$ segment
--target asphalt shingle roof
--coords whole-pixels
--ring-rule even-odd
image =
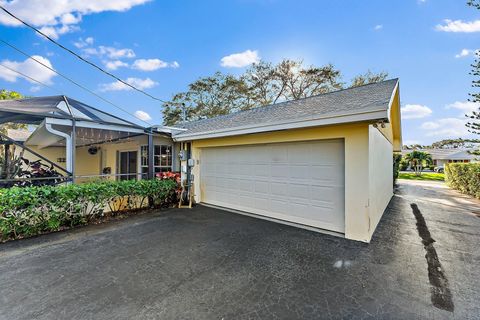
[[[388,110],[390,100],[398,79],[392,79],[376,83],[332,92],[302,99],[284,102],[234,113],[209,119],[199,120],[183,124],[180,126],[188,131],[179,132],[177,135],[183,135],[196,134],[218,130],[249,126],[284,123],[300,120],[309,120],[356,114],[361,113]]]

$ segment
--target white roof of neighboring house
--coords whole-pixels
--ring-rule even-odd
[[[473,160],[479,157],[468,152],[475,149],[420,149],[417,151],[423,151],[429,153],[432,157],[433,160]],[[401,153],[405,155],[415,150],[403,150]]]
[[[24,129],[7,129],[7,136],[12,139],[19,142],[23,142],[27,140],[29,138],[28,137],[33,133],[29,131]]]

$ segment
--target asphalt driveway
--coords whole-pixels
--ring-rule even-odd
[[[370,244],[364,244],[201,206],[191,209],[175,209],[96,226],[0,245],[0,319],[307,319],[311,318],[358,319],[372,318],[391,319],[480,319],[480,219],[475,214],[480,208],[478,201],[461,196],[437,183],[401,182]]]

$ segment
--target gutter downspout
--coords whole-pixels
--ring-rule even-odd
[[[70,149],[71,155],[71,163],[72,181],[74,184],[75,180],[75,167],[76,147],[76,120],[74,115],[71,109],[70,105],[66,96],[63,96],[63,99],[70,113],[71,117],[72,124],[71,141],[71,151]]]
[[[69,134],[53,129],[52,125],[48,123],[45,123],[45,129],[49,132],[55,135],[60,136],[66,139],[66,169],[67,171],[72,173],[73,176],[72,165],[72,144],[71,137]]]

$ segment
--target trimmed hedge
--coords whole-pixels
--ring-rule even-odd
[[[450,163],[445,165],[445,181],[450,187],[460,191],[461,192],[475,197],[480,199],[480,163]]]
[[[103,218],[108,215],[114,215],[121,211],[145,208],[150,204],[157,207],[171,205],[176,198],[177,181],[169,179],[163,180],[155,179],[153,180],[144,180],[108,181],[60,186],[14,187],[0,190],[0,239],[5,240],[29,237],[38,234],[55,231],[80,225],[84,225]]]

